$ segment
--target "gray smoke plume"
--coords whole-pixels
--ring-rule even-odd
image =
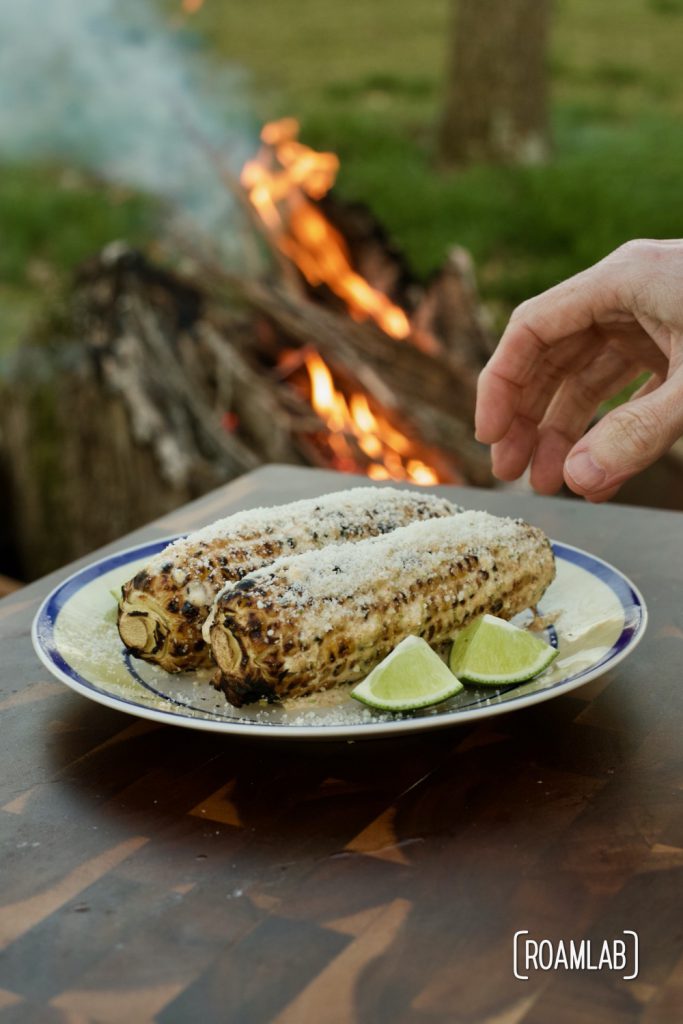
[[[162,197],[218,240],[230,240],[229,219],[234,203],[195,136],[200,135],[236,172],[254,148],[257,136],[247,114],[244,84],[237,71],[206,66],[188,44],[189,36],[166,25],[149,0],[0,0],[0,160],[55,159],[82,167],[107,179]]]

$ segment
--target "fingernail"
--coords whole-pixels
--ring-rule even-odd
[[[588,451],[581,451],[569,457],[565,465],[566,472],[579,487],[587,491],[595,491],[603,485],[607,477],[606,471],[594,461]]]

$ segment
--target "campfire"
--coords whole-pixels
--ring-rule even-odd
[[[247,191],[249,199],[273,238],[275,245],[297,266],[312,287],[326,286],[343,301],[350,316],[359,321],[371,318],[387,334],[400,340],[410,336],[410,323],[404,311],[353,269],[345,240],[312,201],[322,199],[334,184],[339,166],[338,158],[333,153],[319,153],[298,141],[299,124],[293,117],[266,124],[261,134],[263,144],[260,154],[243,167],[241,182]]]
[[[27,345],[17,367],[16,384],[0,412],[0,432],[16,509],[15,540],[27,560],[25,576],[44,572],[264,462],[295,463],[426,486],[448,481],[490,485],[489,460],[472,433],[476,376],[491,350],[467,252],[454,247],[444,267],[426,283],[418,281],[367,207],[343,202],[331,191],[340,164],[335,154],[317,152],[299,141],[297,121],[289,118],[265,125],[258,152],[243,166],[239,180],[224,176],[247,215],[246,228],[269,256],[264,270],[246,273],[222,266],[212,250],[194,247],[182,273],[157,266],[121,244],[111,246],[81,270],[64,315],[40,332],[79,341],[80,355],[62,356],[59,346]],[[45,402],[52,410],[48,439],[44,437]],[[69,482],[56,490],[45,476],[49,466],[51,478]],[[50,538],[42,552],[35,537]],[[79,423],[90,424],[87,438]]]
[[[261,133],[262,146],[258,154],[246,163],[239,178],[273,246],[297,267],[315,296],[336,295],[348,315],[356,322],[372,321],[389,338],[417,346],[427,352],[438,353],[440,346],[435,336],[424,330],[414,329],[405,310],[354,268],[347,241],[318,205],[335,183],[340,160],[334,153],[318,152],[298,141],[299,123],[292,117],[266,124]],[[420,486],[463,479],[454,464],[392,423],[386,409],[372,407],[367,394],[360,390],[345,391],[319,352],[314,349],[305,355],[309,401],[326,428],[322,441],[329,465],[343,472],[362,473],[375,480],[407,480]],[[279,359],[280,368],[298,364],[296,354],[285,348]]]
[[[348,403],[342,392],[337,390],[331,373],[324,361],[316,352],[306,356],[306,367],[310,380],[310,402],[327,427],[327,442],[332,453],[332,464],[341,471],[350,472],[364,471],[373,480],[404,479],[423,485],[439,483],[438,471],[415,457],[417,445],[383,417],[372,412],[367,398],[362,392],[353,392]],[[359,461],[355,448],[360,449],[368,462]]]

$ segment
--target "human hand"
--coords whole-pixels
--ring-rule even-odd
[[[593,503],[610,499],[624,482],[662,456],[683,432],[683,240],[658,241],[640,240],[625,244],[593,267],[521,304],[514,312],[498,346],[479,378],[476,413],[476,438],[492,446],[493,473],[502,480],[516,480],[530,464],[530,483],[542,494],[556,493],[564,480],[571,489]],[[600,403],[618,393],[645,370],[653,374],[631,399],[608,413],[596,425],[588,429]]]

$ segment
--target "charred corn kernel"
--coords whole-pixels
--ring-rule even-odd
[[[344,491],[318,498],[237,513],[170,545],[122,588],[118,619],[120,637],[133,654],[173,672],[211,664],[210,651],[201,630],[217,593],[226,585],[286,554],[317,550],[331,543],[352,542],[388,532],[416,520],[452,515],[461,510],[446,500],[422,492],[402,491],[392,488],[367,487]]]
[[[417,634],[434,646],[446,641],[477,615],[488,612],[506,619],[537,603],[554,576],[554,558],[550,544],[542,531],[519,520],[503,519],[481,512],[464,512],[458,516],[411,524],[387,535],[352,545],[331,546],[320,552],[282,559],[250,574],[217,597],[210,633],[211,647],[220,672],[216,683],[236,707],[263,697],[270,699],[295,696],[364,678],[404,637]]]

